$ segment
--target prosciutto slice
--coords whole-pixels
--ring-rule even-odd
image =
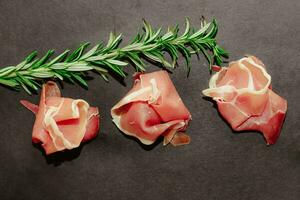
[[[90,140],[97,136],[99,128],[99,111],[97,107],[90,107],[88,103],[80,98],[76,100],[69,98],[63,98],[58,87],[55,82],[50,81],[43,85],[39,105],[33,104],[25,100],[21,100],[21,104],[33,112],[36,116],[32,134],[32,143],[41,143],[47,155],[55,152],[78,147],[83,142]]]
[[[231,62],[228,67],[220,67],[216,66],[212,68],[218,72],[211,77],[209,84],[209,88],[203,91],[204,96],[212,97],[217,103],[218,107],[220,113],[231,126],[236,131],[250,130],[262,132],[268,145],[276,143],[280,133],[287,109],[287,101],[275,93],[271,88],[271,77],[267,72],[263,63],[257,58],[253,56],[249,56],[234,62]]]
[[[163,136],[164,138],[164,145],[170,143],[175,146],[180,145],[187,144],[190,142],[190,138],[184,132],[191,117],[190,113],[183,103],[176,90],[166,71],[161,70],[156,72],[148,73],[139,73],[134,76],[134,83],[133,87],[111,110],[113,121],[122,132],[126,134],[137,138],[144,144],[149,145],[154,143],[158,137]]]

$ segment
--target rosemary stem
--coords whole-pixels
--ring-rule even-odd
[[[149,59],[155,63],[167,68],[174,68],[181,54],[186,61],[187,69],[187,75],[191,69],[189,62],[192,54],[202,53],[208,61],[210,66],[215,62],[218,66],[222,63],[224,58],[228,58],[228,53],[217,44],[216,38],[218,27],[216,19],[209,23],[201,22],[201,26],[198,30],[190,26],[190,22],[186,18],[186,27],[183,34],[179,34],[179,27],[178,25],[173,28],[169,28],[164,34],[161,28],[155,30],[144,20],[144,32],[136,35],[132,42],[120,48],[119,46],[122,40],[121,35],[117,36],[111,33],[106,46],[99,44],[87,51],[88,43],[83,44],[71,53],[67,50],[50,60],[50,58],[55,51],[51,50],[41,58],[36,58],[37,52],[34,52],[27,56],[22,62],[15,66],[10,66],[0,70],[0,84],[8,86],[17,89],[21,87],[29,93],[37,90],[46,79],[54,79],[67,80],[78,83],[85,87],[88,87],[85,79],[86,73],[81,72],[93,71],[98,73],[107,81],[109,71],[123,77],[127,76],[122,67],[128,66],[129,62],[133,64],[137,71],[145,71],[146,64],[142,61],[146,58]],[[165,53],[169,54],[171,58],[171,63],[165,57]]]

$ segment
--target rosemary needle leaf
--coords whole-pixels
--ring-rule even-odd
[[[112,45],[115,39],[115,34],[112,32],[110,32],[109,39],[106,46],[108,48]]]
[[[108,82],[108,76],[104,74],[100,74],[103,79],[107,82]]]
[[[79,64],[74,64],[67,68],[66,70],[69,71],[79,71],[77,72],[84,71],[88,71],[93,69],[93,67],[89,66],[88,66],[84,63],[77,63]]]
[[[124,72],[119,68],[120,67],[113,64],[109,63],[111,62],[103,61],[103,63],[107,66],[113,71],[115,72],[122,77],[125,77],[126,76]]]
[[[124,66],[128,65],[128,63],[118,60],[111,59],[107,59],[107,63],[108,62],[112,64],[120,66]]]
[[[9,80],[1,79],[0,77],[0,84],[2,84],[9,87],[15,88],[20,85],[14,80]]]
[[[189,34],[190,30],[190,25],[189,18],[186,18],[185,22],[185,26],[186,26],[185,30],[182,36],[185,37]]]
[[[53,74],[56,75],[54,76],[61,80],[63,80],[63,76],[62,76],[58,73]]]
[[[122,34],[121,34],[117,36],[110,46],[111,50],[113,48],[117,48],[119,44],[121,41]]]
[[[90,56],[94,55],[96,51],[97,51],[100,46],[100,44],[99,44],[95,46],[81,57],[80,60],[83,60],[90,57]]]
[[[52,60],[51,59],[50,63],[46,64],[50,66],[64,59],[67,55],[69,51],[70,50],[67,50],[61,54]]]
[[[92,67],[98,72],[103,73],[107,73],[109,72],[105,69],[101,67],[95,66]]]
[[[88,88],[87,82],[83,79],[82,79],[80,75],[76,74],[72,74],[72,77],[74,77],[76,81],[77,81],[83,86],[86,88]]]
[[[32,61],[37,55],[37,51],[35,51],[30,54],[25,58],[26,62],[26,64]]]
[[[20,82],[19,80],[20,84],[25,91],[30,95],[32,95],[32,93],[26,85],[21,81]]]
[[[49,50],[44,57],[43,57],[35,62],[32,67],[34,69],[39,67],[47,61],[54,52],[54,50]]]
[[[53,72],[49,72],[46,71],[42,72],[35,72],[31,73],[31,76],[38,78],[50,78],[54,76],[55,74]]]
[[[68,62],[70,62],[78,60],[87,46],[89,46],[90,43],[85,43],[83,44],[79,47],[69,56],[67,58],[65,61]]]
[[[8,67],[1,70],[0,77],[5,77],[9,75],[16,70],[15,67],[11,66],[13,67]]]
[[[63,63],[54,63],[56,64],[52,64],[52,65],[48,67],[51,69],[56,70],[60,70],[65,69],[68,67]]]
[[[147,43],[151,42],[158,37],[161,32],[162,28],[159,28],[155,33],[155,34],[150,37],[147,42]]]

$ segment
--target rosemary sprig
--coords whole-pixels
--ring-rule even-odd
[[[121,35],[116,35],[111,32],[106,46],[101,43],[87,51],[88,43],[83,44],[71,53],[67,50],[51,60],[50,58],[54,53],[53,49],[49,51],[41,58],[36,58],[37,54],[36,51],[27,56],[22,62],[15,66],[10,66],[0,70],[0,84],[16,89],[23,88],[30,94],[38,89],[41,85],[44,79],[54,79],[67,80],[74,83],[76,82],[87,88],[87,83],[85,78],[88,71],[98,72],[107,81],[109,73],[115,73],[122,77],[126,76],[123,68],[130,63],[135,67],[136,71],[145,71],[146,66],[143,60],[149,60],[163,67],[170,68],[175,68],[180,54],[183,56],[186,62],[188,73],[190,72],[190,66],[189,62],[192,54],[203,53],[207,60],[210,66],[215,62],[218,66],[223,62],[222,58],[228,58],[228,53],[217,44],[216,39],[218,28],[216,20],[212,20],[212,22],[206,23],[202,18],[200,28],[196,30],[190,26],[190,23],[187,17],[185,31],[180,35],[178,25],[173,28],[169,28],[164,34],[161,28],[153,29],[150,24],[143,20],[144,25],[142,33],[138,33],[134,38],[131,43],[123,47],[119,47],[122,40]],[[166,59],[165,54],[166,52],[171,56],[171,63]]]

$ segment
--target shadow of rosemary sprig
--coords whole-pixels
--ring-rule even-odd
[[[161,28],[155,29],[143,19],[143,32],[137,34],[130,43],[122,47],[119,46],[122,41],[122,35],[117,35],[111,32],[107,44],[100,43],[88,50],[89,43],[82,44],[74,51],[67,50],[50,60],[55,51],[50,50],[41,58],[37,58],[37,52],[35,51],[26,57],[22,62],[15,66],[10,66],[0,70],[0,84],[17,90],[22,88],[30,94],[33,91],[37,91],[45,79],[59,79],[62,81],[68,81],[72,83],[77,83],[86,88],[88,87],[86,79],[87,72],[92,71],[97,73],[107,82],[109,73],[114,73],[121,77],[127,76],[123,69],[130,63],[134,65],[136,71],[145,71],[146,65],[143,60],[149,60],[157,64],[166,68],[174,68],[181,54],[185,60],[187,68],[187,74],[189,74],[191,69],[190,64],[190,59],[193,54],[203,54],[209,63],[210,69],[213,64],[221,65],[223,58],[228,58],[228,53],[217,44],[216,37],[218,30],[218,26],[215,19],[208,23],[202,17],[200,28],[196,29],[191,26],[188,18],[186,18],[184,33],[179,34],[179,25],[172,28],[168,28],[164,34]],[[166,59],[165,53],[170,54],[171,62]]]

